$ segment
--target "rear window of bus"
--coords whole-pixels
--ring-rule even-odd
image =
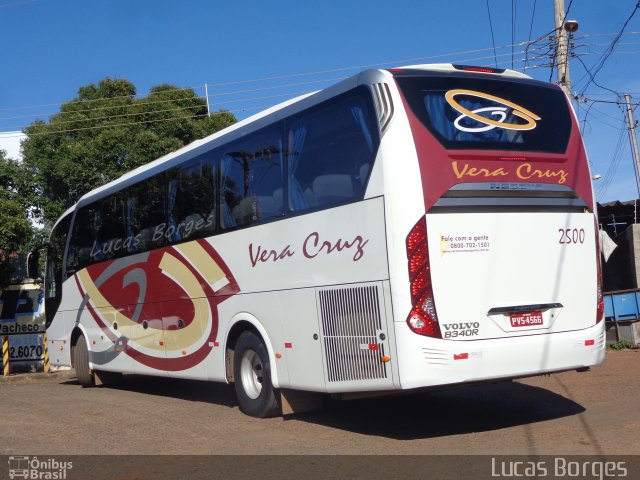
[[[446,77],[430,76],[399,76],[396,80],[412,111],[429,131],[446,149],[505,150],[553,153],[565,153],[571,132],[571,118],[567,100],[563,92],[557,87],[533,81],[519,81],[451,75]]]

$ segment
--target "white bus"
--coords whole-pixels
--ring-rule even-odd
[[[74,365],[80,384],[90,386],[118,372],[233,382],[241,411],[259,417],[279,414],[282,402],[302,392],[363,396],[513,378],[585,368],[603,362],[605,339],[594,202],[589,167],[575,114],[561,89],[513,71],[440,64],[363,72],[327,89],[279,105],[163,157],[83,196],[55,225],[47,250],[45,288],[48,349],[52,365]]]

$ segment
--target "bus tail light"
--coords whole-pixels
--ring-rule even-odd
[[[596,319],[596,324],[600,322],[604,317],[604,301],[602,285],[602,279],[601,258],[599,236],[599,226],[597,220],[595,223],[595,232],[596,236],[595,240],[596,250],[597,276],[597,296]]]
[[[501,69],[479,66],[472,66],[466,65],[452,64],[453,68],[463,71],[482,73],[486,73],[501,74],[505,72],[505,69]]]
[[[600,268],[598,268],[598,274],[597,297],[597,306],[596,319],[596,323],[599,323],[603,319],[604,313],[604,299],[602,289],[602,279],[600,271]]]
[[[418,334],[437,338],[441,338],[441,335],[436,312],[431,279],[427,240],[426,221],[423,216],[414,226],[407,237],[406,241],[412,308],[407,318],[407,323],[412,331]]]

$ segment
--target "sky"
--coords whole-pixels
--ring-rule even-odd
[[[545,82],[557,80],[550,67],[548,34],[554,29],[553,0],[479,0],[435,1],[325,0],[316,3],[287,0],[258,1],[161,0],[0,0],[0,132],[19,131],[37,119],[47,120],[66,101],[75,98],[79,87],[110,77],[127,79],[135,84],[138,94],[145,95],[152,86],[164,83],[193,88],[202,97],[207,91],[213,111],[224,108],[243,118],[299,94],[320,89],[367,68],[386,68],[411,64],[448,62],[514,68]],[[631,92],[634,107],[640,102],[640,9],[629,22],[608,58],[603,55],[634,10],[639,0],[564,0],[568,18],[580,22],[573,41],[575,56],[570,62],[572,90],[581,96],[576,105],[593,173],[602,177],[594,183],[597,201],[629,200],[639,196],[623,110],[617,103],[618,93]],[[0,135],[0,148],[13,139],[15,135]],[[588,69],[596,78],[588,86]]]

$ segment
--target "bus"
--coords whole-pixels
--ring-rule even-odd
[[[124,373],[165,376],[233,383],[241,411],[256,418],[278,415],[285,409],[328,393],[341,398],[383,395],[589,368],[603,361],[605,341],[596,213],[589,166],[575,113],[562,89],[514,71],[447,64],[437,64],[365,71],[323,90],[288,101],[160,158],[84,195],[55,225],[46,249],[45,292],[46,322],[51,365],[74,366],[79,383],[87,387]]]

